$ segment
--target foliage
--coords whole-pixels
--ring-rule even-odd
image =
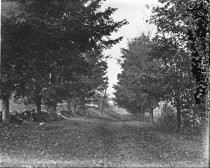
[[[107,108],[111,107],[110,102],[111,99],[109,94],[106,93],[106,96],[105,93],[101,92],[100,92],[93,98],[95,98],[92,103],[97,106],[99,110],[100,109],[102,108],[102,103],[104,103],[103,106],[104,109]]]
[[[150,22],[157,25],[158,34],[161,34],[166,36],[175,38],[177,43],[183,48],[188,51],[189,56],[191,54],[191,58],[192,73],[196,83],[195,85],[196,89],[194,96],[197,104],[204,106],[204,98],[206,93],[207,85],[206,77],[207,72],[209,53],[209,0],[197,0],[193,1],[183,0],[185,1],[179,0],[175,1],[171,0],[160,0],[161,6],[153,8],[153,14],[151,17]]]
[[[121,64],[124,71],[122,73],[119,77],[119,82],[116,88],[116,100],[120,106],[121,105],[130,110],[134,108],[133,112],[139,110],[142,108],[141,104],[143,104],[143,111],[150,107],[155,107],[160,100],[171,101],[176,107],[177,103],[180,109],[193,107],[193,82],[191,73],[190,68],[190,59],[187,54],[189,54],[175,42],[175,38],[165,38],[157,35],[156,37],[151,40],[143,34],[141,37],[135,39],[129,44],[129,48],[127,50],[123,49],[123,56],[124,60]],[[130,102],[130,106],[125,107],[125,104],[129,104]]]
[[[163,76],[165,76],[165,82],[163,79],[163,84],[166,90],[165,94],[168,101],[171,98],[172,103],[176,106],[177,112],[177,132],[181,126],[181,110],[187,108],[194,108],[195,104],[194,94],[195,88],[195,81],[192,74],[191,67],[192,64],[190,55],[190,51],[188,47],[187,33],[189,28],[188,23],[188,11],[187,13],[188,6],[193,2],[189,1],[185,1],[177,0],[179,1],[167,0],[160,0],[161,6],[153,8],[153,13],[150,19],[150,23],[154,23],[157,27],[157,34],[156,41],[157,47],[154,47],[154,54],[157,59],[158,56],[163,68]]]
[[[171,106],[167,104],[169,103],[165,103],[163,106],[163,108],[161,110],[161,115],[159,117],[157,121],[157,125],[162,129],[164,130],[173,132],[176,128],[176,114],[174,108]]]
[[[194,95],[196,100],[196,103],[200,105],[201,109],[206,110],[205,104],[207,103],[210,104],[206,101],[206,97],[205,97],[209,90],[208,86],[209,78],[208,80],[210,53],[210,32],[209,34],[210,28],[210,18],[209,11],[210,9],[209,4],[210,2],[207,0],[199,0],[201,1],[196,1],[190,5],[189,5],[187,10],[188,14],[188,26],[189,24],[188,33],[188,38],[190,45],[189,47],[191,51],[192,65],[192,69],[193,77],[195,78],[196,82],[196,91]]]
[[[194,108],[192,109],[183,109],[181,112],[181,130],[180,128],[181,133],[188,134],[196,135],[201,133],[202,126],[201,119],[198,112],[196,112],[194,111],[199,109]],[[161,110],[161,114],[158,119],[156,124],[159,128],[160,129],[164,131],[174,132],[176,128],[176,111],[173,106],[170,105],[166,102],[163,106]]]
[[[1,77],[0,81],[1,87],[0,89],[1,95],[8,95],[10,96],[12,91],[14,91],[19,83],[20,79],[20,71],[24,65],[24,64],[21,59],[22,58],[13,53],[15,53],[14,48],[16,47],[9,45],[12,40],[12,38],[17,40],[15,45],[17,45],[22,37],[22,34],[24,30],[24,25],[23,27],[23,31],[21,31],[21,28],[19,24],[17,28],[15,25],[12,25],[13,21],[13,19],[9,19],[5,20],[6,19],[2,18],[2,24],[1,28],[2,34],[2,40],[1,51],[2,55],[1,60]],[[18,38],[18,34],[19,32],[19,36]]]
[[[182,127],[183,127],[182,131],[188,133],[193,133],[193,134],[197,133],[201,133],[202,127],[201,118],[198,112],[193,111],[196,110],[195,108],[193,109],[186,109],[182,111]]]
[[[171,101],[176,107],[177,101],[176,99],[179,99],[181,108],[192,108],[194,103],[193,97],[194,85],[194,81],[192,77],[191,70],[191,64],[190,59],[188,55],[188,51],[186,51],[183,49],[179,47],[179,43],[178,45],[173,38],[167,38],[159,37],[157,36],[154,40],[155,42],[153,48],[151,52],[151,57],[156,59],[159,63],[160,64],[158,76],[159,76],[159,86],[162,90],[163,95],[163,100],[166,100]]]
[[[116,31],[121,27],[127,23],[125,20],[116,22],[110,16],[117,10],[114,8],[108,8],[103,11],[99,10],[103,1],[67,1],[63,0],[59,1],[52,1],[48,0],[44,1],[36,0],[23,1],[21,0],[16,2],[17,10],[11,14],[11,11],[7,13],[3,13],[2,36],[3,69],[8,81],[7,83],[3,80],[3,84],[8,87],[8,93],[15,92],[16,98],[21,97],[28,98],[28,102],[34,103],[41,108],[42,101],[47,105],[52,105],[75,94],[80,96],[82,95],[88,99],[93,95],[95,91],[103,87],[106,83],[107,79],[105,76],[107,66],[102,54],[103,49],[110,47],[120,41],[122,37],[114,39],[109,38],[112,32]],[[17,81],[14,82],[10,79],[16,80],[13,76],[17,76]],[[11,66],[6,69],[6,65]],[[12,77],[11,69],[14,74]],[[8,82],[12,86],[7,85]]]
[[[119,82],[115,87],[116,91],[115,96],[115,100],[119,106],[125,108],[133,114],[137,115],[140,111],[142,114],[144,110],[151,106],[155,106],[157,102],[156,99],[155,93],[151,91],[154,87],[154,83],[151,79],[148,83],[145,79],[149,76],[152,76],[152,68],[153,70],[157,67],[154,60],[151,61],[149,58],[149,54],[151,47],[152,42],[149,36],[142,34],[141,36],[134,39],[128,45],[128,49],[122,49],[122,57],[123,61],[120,63],[123,69],[122,73],[118,76]]]
[[[189,51],[186,47],[187,27],[185,18],[187,13],[186,14],[186,10],[190,2],[188,1],[179,1],[165,0],[160,2],[162,7],[154,7],[152,17],[151,15],[150,23],[154,23],[158,29],[156,38],[154,38],[156,47],[154,46],[152,54],[154,54],[154,57],[160,60],[162,68],[161,73],[167,72],[162,76],[168,76],[168,80],[170,84],[169,84],[171,88],[167,88],[171,91],[173,87],[174,87],[182,92],[188,87],[193,88],[194,83],[191,72],[191,58],[187,55],[189,55]],[[184,96],[189,95],[190,97],[193,90],[189,90],[188,93],[185,93]],[[185,98],[185,101],[189,99],[192,104],[193,102],[192,98]]]

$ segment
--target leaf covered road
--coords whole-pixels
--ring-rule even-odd
[[[69,121],[68,120],[49,123],[41,125],[23,125],[15,127],[13,126],[0,128],[1,133],[0,156],[0,166],[16,166],[33,165],[58,167],[67,166],[118,166],[122,167],[126,166],[145,167],[199,167],[203,159],[202,141],[200,137],[192,137],[174,134],[167,134],[158,131],[147,124],[136,121],[130,122],[113,122],[100,120],[88,119],[87,120]]]

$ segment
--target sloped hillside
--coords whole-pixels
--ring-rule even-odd
[[[110,108],[105,108],[102,113],[101,115],[101,111],[98,109],[94,108],[90,108],[88,109],[87,110],[87,117],[90,118],[102,118],[106,120],[117,121],[115,120],[120,120],[122,119],[122,115],[119,114],[112,109]]]

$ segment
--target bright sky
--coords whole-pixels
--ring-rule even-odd
[[[126,48],[127,44],[128,41],[142,33],[152,32],[153,34],[155,31],[155,26],[147,24],[145,20],[149,18],[151,11],[145,7],[146,4],[153,5],[157,6],[157,0],[107,0],[104,4],[103,8],[111,7],[118,8],[118,10],[112,16],[115,21],[119,21],[125,19],[129,22],[129,24],[125,26],[122,27],[118,32],[113,34],[112,37],[116,37],[123,36],[123,40],[119,43],[116,45],[112,47],[112,49],[107,50],[104,52],[106,55],[110,55],[111,57],[108,61],[108,70],[109,86],[107,91],[112,97],[115,90],[113,89],[113,85],[117,84],[117,76],[121,71],[120,65],[117,63],[117,59],[119,59],[121,55],[120,49],[122,48]]]

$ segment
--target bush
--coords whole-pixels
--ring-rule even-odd
[[[157,124],[162,130],[169,131],[174,131],[176,128],[176,113],[174,109],[166,103],[163,106],[162,111],[161,109],[161,114],[157,120]]]
[[[201,127],[202,127],[200,118],[199,113],[194,110],[190,109],[184,109],[186,110],[182,110],[182,132],[187,133],[200,133],[201,131]]]
[[[181,133],[188,134],[194,134],[194,135],[202,133],[201,132],[202,126],[199,113],[197,111],[190,109],[185,109],[181,111]],[[166,103],[165,103],[162,108],[160,117],[157,120],[157,124],[159,128],[165,131],[175,131],[176,127],[176,110],[175,110],[170,106]]]

